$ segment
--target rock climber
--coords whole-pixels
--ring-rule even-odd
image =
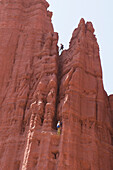
[[[57,125],[57,134],[60,135],[61,133],[61,128],[62,124],[59,120],[58,122]]]
[[[64,49],[64,45],[62,44],[60,44],[60,51]]]

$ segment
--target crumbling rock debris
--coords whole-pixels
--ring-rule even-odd
[[[103,87],[101,66],[100,62],[99,49],[94,33],[94,29],[92,23],[90,22],[85,23],[84,19],[81,20],[78,26],[74,31],[70,42],[70,46],[68,50],[64,50],[60,56],[58,53],[58,48],[57,44],[58,40],[58,34],[54,32],[51,21],[52,13],[48,11],[47,12],[48,4],[45,0],[19,0],[11,1],[1,0],[0,3],[0,40],[1,44],[0,49],[0,170],[7,170],[65,170],[113,170],[113,95],[109,96],[108,97]],[[58,120],[62,121],[62,131],[61,135],[57,135],[56,126]]]

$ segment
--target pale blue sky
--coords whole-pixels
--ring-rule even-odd
[[[86,22],[91,21],[92,22],[95,29],[95,32],[100,49],[100,54],[102,67],[103,73],[104,88],[108,94],[113,94],[113,51],[112,53],[113,47],[113,0],[46,0],[48,1],[50,5],[49,10],[53,12],[53,16],[52,18],[54,29],[55,31],[59,33],[59,43],[60,43],[64,44],[65,48],[68,48],[69,42],[71,38],[73,30],[77,27],[79,22],[81,18],[84,18]]]

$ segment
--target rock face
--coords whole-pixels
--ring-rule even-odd
[[[104,91],[102,79],[102,73],[99,54],[99,49],[92,24],[89,22],[85,24],[85,22],[82,18],[77,29],[74,30],[69,49],[63,51],[59,57],[57,44],[58,40],[58,35],[54,31],[51,22],[52,13],[48,11],[47,12],[48,4],[45,0],[17,0],[13,1],[9,0],[0,1],[0,40],[1,44],[0,49],[0,130],[0,170],[7,170],[65,170],[113,170],[113,95],[107,96],[106,92]],[[57,135],[56,126],[58,120],[62,120],[62,131],[61,135]]]

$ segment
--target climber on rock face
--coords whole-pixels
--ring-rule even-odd
[[[57,134],[60,135],[61,133],[61,128],[62,124],[59,120],[58,122],[57,125]]]
[[[64,49],[64,45],[62,44],[60,44],[60,51]]]

